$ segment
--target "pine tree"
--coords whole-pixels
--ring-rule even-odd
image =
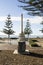
[[[28,14],[28,15],[37,16],[38,15],[39,16],[43,16],[43,0],[18,0],[19,2],[24,3],[22,6],[20,4],[19,7],[21,7],[29,13]],[[41,31],[42,31],[43,34],[43,27]],[[42,24],[43,26],[43,21]]]
[[[29,16],[30,15],[36,15],[43,16],[43,0],[18,0],[19,2],[24,3],[22,6],[19,7],[21,7],[25,10],[28,11]],[[25,4],[27,5],[24,5]]]
[[[30,24],[27,20],[26,25],[26,26],[24,30],[24,33],[28,35],[28,39],[29,37],[29,36],[32,32],[30,25]]]
[[[43,26],[43,18],[42,19],[41,25]],[[42,28],[40,31],[43,33],[43,27]]]
[[[5,25],[3,31],[4,33],[8,35],[8,39],[10,39],[10,34],[11,36],[14,32],[12,29],[12,24],[13,26],[10,15],[9,14],[5,23]]]

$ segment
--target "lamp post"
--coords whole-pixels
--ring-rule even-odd
[[[23,14],[21,14],[21,32],[19,37],[18,48],[18,52],[21,53],[25,52],[26,47],[25,40],[25,36],[23,32]]]

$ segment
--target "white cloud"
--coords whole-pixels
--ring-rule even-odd
[[[32,23],[40,23],[42,20],[42,18],[37,16],[38,17],[33,17],[29,18],[29,22]],[[27,19],[28,19],[28,18],[27,17]]]
[[[6,16],[0,16],[0,21],[5,21],[6,20]]]
[[[1,32],[0,31],[0,35],[7,35],[5,33]]]
[[[31,17],[27,18],[23,18],[24,21],[28,21],[26,20],[29,19],[29,22],[32,23],[40,23],[42,20],[42,18],[37,16],[38,17],[33,17],[29,18]],[[11,20],[14,21],[21,21],[21,17],[11,17]],[[0,21],[6,21],[7,16],[0,16]]]
[[[14,21],[21,21],[21,17],[11,17],[11,20]],[[6,21],[7,17],[8,16],[0,16],[0,21]],[[26,20],[25,17],[24,20]]]
[[[23,18],[23,21],[27,21],[27,19],[29,19],[29,22],[32,23],[39,23],[43,20],[42,19],[41,17],[32,17],[30,18]],[[11,17],[12,21],[21,21],[21,17]]]
[[[23,19],[26,23],[27,19],[29,19],[29,22],[32,23],[40,23],[42,21],[42,17],[38,17],[37,15],[37,17],[33,17],[29,18],[31,17],[27,18],[23,18]],[[19,21],[20,22],[21,21],[21,17],[16,17],[14,16],[10,18],[12,19],[10,20],[15,21]],[[0,16],[0,22],[5,22],[7,18],[7,16]],[[1,32],[1,29],[0,32],[1,35],[7,35],[5,33]],[[18,34],[19,34],[19,32],[15,33]]]

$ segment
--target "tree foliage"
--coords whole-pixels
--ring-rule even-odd
[[[28,22],[27,21],[26,26],[24,30],[24,33],[28,35],[28,38],[29,36],[32,32],[30,27],[30,23]]]
[[[13,26],[10,15],[9,14],[5,23],[5,25],[3,31],[5,34],[8,34],[8,38],[11,37],[9,36],[15,32],[12,30],[12,24]]]
[[[42,19],[41,25],[43,26],[43,18]],[[40,31],[43,33],[43,27],[42,28]]]
[[[20,7],[21,7],[25,10],[28,11],[29,16],[30,15],[36,15],[43,16],[43,0],[17,0],[20,2],[26,4],[21,6],[21,4]]]

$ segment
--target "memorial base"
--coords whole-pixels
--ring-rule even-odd
[[[26,46],[25,42],[18,42],[18,52],[21,53],[25,52],[26,48]]]

